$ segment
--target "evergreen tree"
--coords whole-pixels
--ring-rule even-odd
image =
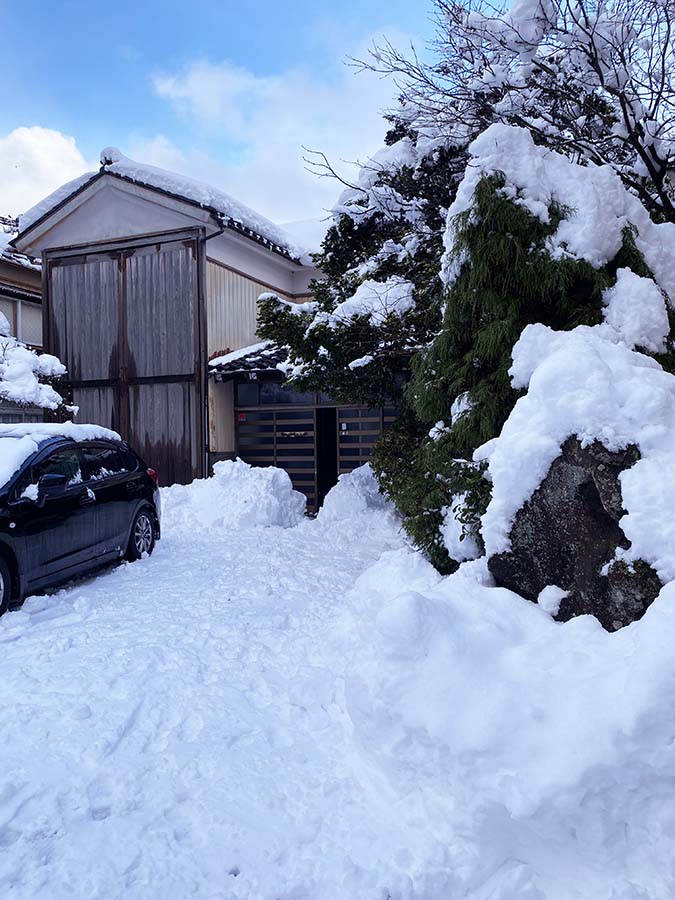
[[[388,495],[394,500],[414,541],[442,572],[456,567],[442,533],[452,503],[461,498],[460,508],[454,511],[466,535],[480,544],[479,519],[489,500],[490,488],[483,476],[483,467],[471,461],[475,449],[499,434],[518,397],[508,377],[512,348],[527,325],[538,321],[558,330],[599,323],[602,318],[602,293],[615,282],[617,268],[627,266],[640,275],[650,275],[633,241],[632,231],[626,229],[622,248],[611,263],[599,269],[582,259],[552,257],[545,243],[569,212],[554,202],[549,205],[549,221],[545,224],[503,192],[504,179],[499,174],[484,177],[477,186],[471,208],[459,215],[453,224],[454,242],[451,253],[457,273],[447,295],[442,327],[429,346],[415,357],[405,396],[405,414],[374,450],[373,467]]]
[[[426,345],[440,327],[443,287],[438,275],[442,253],[445,210],[451,205],[465,164],[465,151],[438,141],[431,146],[401,119],[392,121],[383,150],[361,169],[358,184],[344,191],[334,211],[335,223],[328,231],[316,261],[325,279],[311,284],[315,301],[298,307],[269,294],[259,303],[258,334],[290,349],[288,375],[297,390],[322,390],[337,400],[375,406],[400,403],[414,353]],[[387,300],[398,295],[408,289],[411,298],[402,310]],[[367,302],[357,302],[364,295]]]

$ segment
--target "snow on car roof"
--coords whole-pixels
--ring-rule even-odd
[[[273,249],[305,265],[312,265],[312,260],[306,248],[284,229],[258,213],[225,192],[206,183],[153,166],[137,162],[127,157],[114,147],[106,147],[101,152],[101,172],[89,172],[64,185],[34,206],[19,218],[20,231],[24,232],[100,174],[108,173],[132,182],[164,192],[212,211],[224,219],[227,226],[260,240]]]
[[[23,464],[46,440],[61,437],[72,439],[78,441],[93,440],[102,438],[121,441],[121,437],[115,432],[97,425],[66,423],[40,423],[0,424],[0,487],[4,487]]]

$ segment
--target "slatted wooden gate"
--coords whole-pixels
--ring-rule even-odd
[[[132,241],[50,251],[45,256],[46,273],[44,311],[45,347],[65,363],[74,403],[80,407],[78,422],[103,424],[121,433],[160,474],[161,483],[187,482],[206,473],[204,364],[205,330],[202,293],[203,275],[203,246],[199,228]]]
[[[307,496],[309,510],[315,510],[321,500],[319,493],[318,412],[330,407],[321,406],[258,407],[237,407],[237,454],[249,464],[266,466],[273,465],[285,469],[291,477],[294,488]],[[395,421],[397,411],[389,408],[372,410],[356,407],[331,407],[337,417],[337,471],[333,471],[333,478],[368,462],[375,442],[383,430]]]
[[[383,430],[390,426],[396,420],[396,412],[393,408],[371,409],[356,407],[339,407],[337,411],[338,417],[338,466],[339,474],[347,473],[369,461],[373,447]]]
[[[239,456],[251,465],[277,466],[286,470],[291,478],[294,488],[307,496],[309,509],[314,509],[317,504],[316,461],[316,420],[314,408],[291,408],[277,409],[241,409],[237,411],[237,431]]]

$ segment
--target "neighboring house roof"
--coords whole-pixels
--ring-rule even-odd
[[[39,272],[41,271],[41,264],[40,260],[32,258],[15,250],[9,245],[18,232],[18,223],[17,219],[7,216],[0,215],[0,260],[23,268]]]
[[[268,371],[277,369],[279,365],[285,363],[288,357],[288,352],[286,348],[280,348],[271,341],[265,341],[233,351],[213,359],[209,363],[210,372],[219,380],[224,376],[232,376],[239,373]]]
[[[307,250],[282,228],[243,204],[228,194],[205,183],[152,166],[136,162],[124,156],[117,148],[108,147],[101,152],[101,169],[97,172],[89,172],[62,186],[19,218],[19,227],[22,235],[27,232],[91,183],[105,175],[110,175],[174,197],[210,211],[221,225],[241,233],[280,254],[303,265],[312,265],[312,260]]]

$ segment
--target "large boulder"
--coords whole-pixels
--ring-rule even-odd
[[[631,565],[615,560],[617,548],[627,549],[629,544],[619,524],[623,511],[619,473],[633,465],[641,457],[636,446],[615,452],[608,451],[598,440],[584,448],[575,436],[566,441],[544,480],[528,502],[518,511],[510,533],[510,550],[490,557],[488,566],[497,583],[535,602],[544,588],[554,585],[567,592],[560,605],[556,618],[563,621],[582,614],[593,614],[607,630],[613,631],[640,618],[661,590],[661,583],[655,571],[646,563],[640,561]]]

